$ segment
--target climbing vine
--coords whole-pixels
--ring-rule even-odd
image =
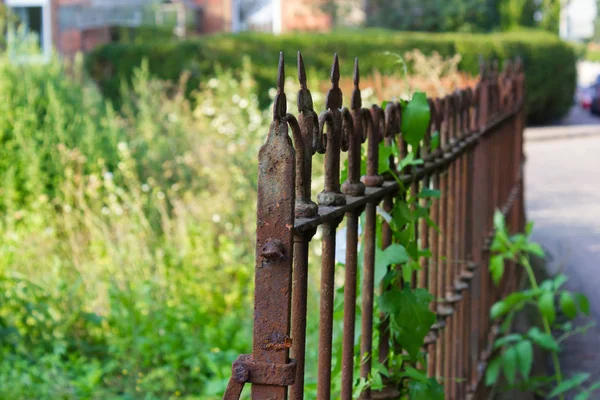
[[[444,400],[444,388],[435,379],[427,377],[427,372],[419,365],[426,365],[425,355],[422,351],[425,339],[436,319],[436,314],[431,311],[430,304],[435,298],[427,289],[411,287],[412,275],[421,269],[421,260],[432,256],[430,249],[421,248],[417,235],[417,226],[423,218],[432,229],[440,230],[429,216],[432,199],[440,197],[440,191],[422,186],[412,195],[394,171],[403,171],[424,163],[418,152],[428,130],[430,121],[430,109],[424,92],[415,92],[409,101],[401,100],[402,114],[402,137],[407,146],[408,153],[402,157],[397,144],[393,139],[388,144],[381,142],[379,148],[379,174],[390,176],[398,182],[400,187],[394,199],[394,205],[389,213],[378,207],[377,242],[375,261],[375,284],[377,296],[375,306],[375,325],[387,324],[390,343],[401,344],[402,349],[392,346],[384,363],[379,363],[373,355],[363,354],[359,359],[372,358],[376,373],[366,379],[357,380],[355,391],[357,395],[367,387],[377,391],[393,381],[400,389],[401,398],[409,398],[413,400]],[[389,226],[394,240],[388,247],[382,249],[382,238],[384,223]],[[435,150],[439,143],[437,131],[432,137],[430,150]],[[363,153],[361,171],[364,175],[366,169],[366,155]],[[374,344],[386,339],[379,337],[379,330],[375,330]],[[342,170],[342,182],[347,175],[347,167]],[[387,107],[385,101],[381,108]]]

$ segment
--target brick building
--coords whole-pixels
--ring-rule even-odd
[[[14,12],[29,32],[38,35],[43,58],[49,57],[54,47],[62,55],[71,56],[78,52],[88,51],[99,45],[111,41],[111,27],[135,27],[143,25],[175,24],[174,33],[183,36],[197,34],[223,32],[237,32],[245,30],[256,30],[277,33],[283,33],[297,31],[330,31],[332,24],[331,19],[323,9],[323,0],[0,0]],[[163,17],[171,12],[169,20]]]

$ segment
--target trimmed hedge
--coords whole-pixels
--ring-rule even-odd
[[[486,58],[497,58],[501,61],[518,56],[523,57],[527,78],[528,110],[530,123],[544,123],[565,115],[571,106],[576,84],[576,53],[573,47],[551,34],[538,31],[527,31],[487,34],[443,34],[395,32],[380,30],[366,30],[325,34],[311,34],[307,33],[277,36],[253,33],[212,35],[190,40],[155,43],[129,44],[111,44],[100,47],[87,55],[85,68],[98,83],[107,97],[118,101],[121,77],[130,79],[134,69],[144,59],[148,60],[151,73],[163,79],[177,80],[183,71],[191,73],[187,88],[191,90],[210,78],[218,65],[236,69],[241,67],[243,55],[249,55],[253,65],[253,73],[259,85],[259,95],[267,96],[267,89],[274,85],[279,51],[284,50],[286,54],[286,66],[289,75],[295,75],[295,52],[301,49],[307,68],[316,70],[326,80],[334,52],[339,53],[342,73],[351,74],[353,57],[359,56],[362,74],[375,69],[385,74],[398,73],[398,68],[384,52],[389,51],[401,54],[418,47],[425,55],[437,50],[444,57],[459,53],[463,56],[459,69],[477,75],[480,55]]]

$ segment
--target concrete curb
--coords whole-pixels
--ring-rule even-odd
[[[526,128],[524,136],[526,142],[533,142],[572,139],[600,136],[600,125],[577,125],[573,126],[563,126],[532,128]]]

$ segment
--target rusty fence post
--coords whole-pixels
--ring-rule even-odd
[[[431,220],[441,228],[439,233],[422,220],[414,229],[421,249],[430,249],[432,258],[420,260],[421,270],[402,284],[430,289],[436,300],[431,306],[438,318],[423,343],[427,355],[422,366],[430,377],[443,378],[446,400],[479,399],[486,391],[481,378],[495,333],[488,309],[500,296],[514,289],[518,278],[516,265],[510,265],[499,288],[492,284],[488,270],[489,250],[493,233],[493,214],[497,207],[504,212],[511,230],[522,230],[525,220],[523,205],[523,182],[524,76],[521,62],[508,63],[500,73],[497,62],[481,65],[481,78],[475,89],[458,90],[442,99],[428,99],[432,119],[419,153],[425,163],[398,171],[397,163],[407,155],[407,145],[402,136],[402,105],[390,101],[384,110],[379,107],[363,108],[359,83],[358,58],[355,62],[350,108],[343,107],[338,56],[334,55],[330,87],[326,99],[326,110],[317,115],[307,83],[304,61],[298,52],[298,118],[287,112],[284,85],[284,54],[280,55],[273,115],[268,136],[259,153],[254,319],[252,354],[240,356],[233,364],[232,376],[223,399],[239,400],[245,383],[250,383],[252,400],[287,400],[301,400],[305,398],[307,308],[310,243],[319,225],[322,229],[321,277],[317,366],[309,366],[317,376],[317,398],[351,400],[359,377],[354,375],[356,356],[360,355],[360,378],[372,379],[375,354],[380,363],[389,367],[389,356],[404,351],[389,332],[389,316],[379,314],[379,347],[374,349],[375,271],[377,245],[383,250],[395,241],[389,221],[382,221],[381,243],[377,243],[377,206],[390,213],[396,199],[415,198],[421,188],[439,189],[442,197],[431,200]],[[340,394],[332,395],[332,368],[337,226],[346,219]],[[325,154],[325,183],[317,204],[311,200],[312,156],[317,152]],[[380,141],[390,146],[396,140],[400,156],[389,160],[400,181],[378,171]],[[367,387],[360,398],[397,398],[400,389],[384,379],[385,390],[376,392]],[[355,352],[358,286],[361,290],[360,353]],[[340,182],[341,151],[348,151],[348,180]],[[366,141],[366,174],[361,176],[361,147]],[[436,131],[441,141],[438,149],[431,148],[432,136]],[[364,249],[363,270],[359,271],[359,242]],[[364,212],[364,235],[359,239],[359,220]],[[429,200],[421,199],[412,207],[425,207]]]

